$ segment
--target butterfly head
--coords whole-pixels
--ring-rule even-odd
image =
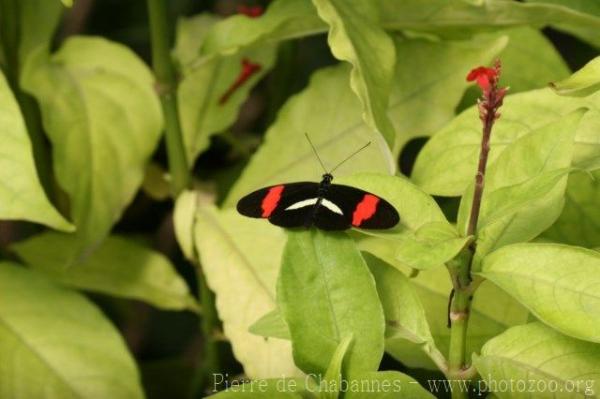
[[[326,184],[330,184],[333,179],[333,175],[329,173],[326,173],[322,175],[322,183]]]

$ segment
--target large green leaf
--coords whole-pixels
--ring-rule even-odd
[[[22,66],[26,61],[27,57],[39,46],[43,46],[48,47],[51,43],[53,34],[57,27],[63,10],[62,5],[57,1],[45,1],[41,2],[37,0],[20,0],[18,1],[20,17],[19,26],[19,62]]]
[[[600,5],[597,0],[526,0],[527,3],[535,3],[531,5],[537,7],[541,10],[548,10],[550,14],[553,11],[563,12],[563,18],[550,18],[551,26],[555,28],[572,34],[600,48],[600,42],[597,37],[593,33],[593,29],[597,28],[600,17]],[[580,23],[576,23],[579,19]]]
[[[328,42],[333,55],[338,59],[346,61],[353,65],[350,77],[350,86],[362,103],[363,117],[368,126],[381,134],[390,148],[394,148],[395,132],[386,112],[390,93],[390,84],[394,75],[394,68],[396,61],[394,44],[390,37],[378,26],[379,16],[376,3],[357,0],[312,0],[319,15],[329,26]]]
[[[550,4],[544,0],[537,4],[525,4],[521,2],[500,0],[470,1],[429,0],[425,3],[421,0],[379,0],[383,26],[390,30],[403,30],[407,29],[434,33],[446,36],[464,36],[478,32],[525,25],[540,27],[551,25],[600,47],[600,40],[596,32],[600,26],[600,18],[597,13],[591,12],[589,7],[578,7],[568,8],[562,5]],[[561,4],[572,4],[572,0],[561,0]]]
[[[290,330],[295,363],[306,373],[324,373],[334,352],[341,341],[348,335],[353,335],[353,342],[345,359],[345,369],[348,374],[377,370],[383,354],[385,325],[383,311],[378,297],[374,280],[353,241],[343,233],[326,233],[314,229],[307,231],[290,232],[283,255],[280,275],[277,288],[277,298],[279,307]]]
[[[565,198],[565,204],[561,215],[550,229],[546,230],[542,236],[563,243],[591,248],[600,247],[600,208],[598,205],[600,202],[600,171],[593,171],[591,176],[586,173],[574,173],[569,176]]]
[[[479,387],[486,387],[495,392],[498,398],[584,398],[596,397],[595,393],[600,380],[600,346],[567,337],[537,322],[512,328],[491,340],[482,348],[481,355],[476,357],[474,363],[482,379]],[[514,381],[512,390],[504,389],[509,381]]]
[[[567,179],[567,172],[573,156],[575,132],[585,111],[578,110],[555,122],[550,123],[518,139],[509,145],[490,166],[486,174],[484,191],[477,230],[477,260],[499,247],[512,243],[531,240],[552,225],[559,216],[562,210]],[[465,233],[468,225],[473,195],[473,184],[471,184],[461,201],[458,217],[459,230]]]
[[[429,136],[442,127],[455,116],[455,110],[469,84],[464,78],[473,66],[490,63],[507,46],[507,39],[504,35],[493,37],[474,37],[467,40],[453,40],[445,41],[416,38],[412,39],[396,37],[396,50],[397,56],[396,71],[392,83],[388,113],[394,126],[397,136],[396,155],[411,138]]]
[[[0,375],[0,398],[121,398],[126,399],[143,397],[139,376],[134,361],[116,330],[95,306],[82,296],[69,290],[55,286],[38,274],[10,263],[1,263],[0,268],[0,289],[2,296],[0,303]]]
[[[600,57],[596,57],[580,69],[567,78],[558,82],[554,82],[552,86],[560,95],[573,96],[584,96],[595,92],[600,89]]]
[[[492,164],[497,157],[513,142],[526,134],[552,122],[557,121],[577,109],[583,107],[591,109],[583,117],[576,132],[574,162],[577,165],[600,155],[600,140],[597,133],[600,122],[600,95],[595,95],[584,98],[567,98],[558,96],[548,88],[508,96],[501,110],[501,116],[494,126],[491,138],[491,147],[488,164]],[[482,129],[477,109],[475,106],[463,112],[432,137],[419,154],[411,177],[414,182],[431,194],[450,196],[460,196],[474,179],[480,150]]]
[[[231,190],[225,204],[231,206],[242,196],[265,185],[298,180],[316,180],[323,172],[305,136],[307,132],[328,169],[368,141],[377,141],[377,135],[360,118],[361,108],[360,103],[348,86],[350,68],[346,64],[321,70],[314,74],[308,88],[288,101],[280,111],[277,120],[267,131],[265,142],[245,169],[240,179]],[[378,146],[371,145],[335,172],[340,175],[361,171],[391,172],[394,168]]]
[[[0,219],[21,219],[45,224],[51,227],[62,230],[72,230],[73,228],[53,207],[48,200],[39,181],[34,162],[31,144],[23,119],[16,101],[1,71],[0,72],[0,137],[2,144],[0,151],[1,166],[0,171]]]
[[[274,42],[319,33],[324,33],[328,27],[318,16],[316,10],[310,0],[276,0],[269,6],[264,15],[259,18],[250,18],[244,15],[235,15],[220,22],[208,33],[201,52],[207,55],[219,53],[224,54],[232,54],[239,51],[243,48],[266,42]]]
[[[481,275],[500,287],[528,308],[541,320],[562,332],[577,338],[600,343],[600,298],[597,287],[600,283],[600,254],[596,251],[556,244],[514,244],[496,251],[484,259]]]
[[[545,1],[539,4],[524,4],[520,2],[500,0],[472,1],[420,0],[377,0],[376,4],[381,17],[380,24],[385,30],[416,31],[433,33],[446,37],[467,37],[475,33],[522,26],[542,27],[551,25],[596,45],[600,45],[596,30],[600,27],[600,18],[587,1],[580,7],[573,6],[572,0],[567,0],[570,7],[566,7]],[[261,18],[253,19],[238,15],[226,19],[211,31],[205,47],[205,52],[210,53],[224,52],[233,53],[246,46],[255,45],[262,42],[273,42],[323,33],[327,31],[327,25],[320,20],[310,0],[281,0],[273,2]]]
[[[249,327],[262,316],[275,307],[275,286],[285,239],[283,230],[261,220],[242,217],[234,210],[220,211],[210,206],[200,206],[196,213],[195,242],[200,256],[201,266],[209,287],[216,294],[216,305],[219,316],[222,321],[225,334],[231,342],[235,357],[242,363],[246,374],[252,378],[266,378],[284,375],[293,376],[299,373],[292,360],[290,343],[276,339],[266,340],[249,332]],[[188,215],[188,219],[194,219],[193,213]]]
[[[374,399],[391,399],[398,398],[431,399],[435,397],[412,378],[404,374],[397,371],[380,371],[378,372],[369,372],[360,374],[355,376],[348,381],[348,390],[344,398],[349,399],[361,399],[365,398]]]
[[[379,296],[383,306],[386,323],[386,347],[395,345],[396,341],[406,340],[419,346],[423,352],[431,358],[438,367],[443,367],[445,362],[444,357],[436,346],[427,321],[424,309],[408,278],[402,273],[371,254],[365,252],[363,255],[375,279]]]
[[[484,282],[475,293],[469,323],[467,342],[467,353],[478,352],[483,344],[491,338],[502,332],[511,326],[525,323],[528,318],[528,311],[511,297],[489,282]],[[409,280],[418,296],[425,311],[430,330],[437,347],[441,353],[448,353],[450,331],[447,326],[447,311],[449,294],[452,287],[448,272],[444,267],[422,271],[415,277]],[[409,367],[438,369],[419,347],[423,344],[416,344],[404,339],[386,340],[386,351],[394,357]]]
[[[240,51],[231,56],[219,56],[203,58],[200,62],[195,62],[200,48],[209,29],[219,20],[210,14],[202,14],[197,16],[179,20],[177,27],[176,45],[173,53],[182,66],[183,78],[178,87],[178,98],[179,112],[184,138],[188,162],[191,167],[199,153],[208,147],[210,136],[220,132],[235,122],[239,108],[246,99],[253,86],[262,79],[272,66],[275,59],[275,46],[266,46]],[[236,80],[242,69],[242,59],[246,59],[261,65],[261,69],[232,94],[225,103],[220,104],[220,98]]]
[[[54,168],[58,182],[70,196],[71,216],[77,227],[77,237],[88,246],[97,245],[107,234],[135,193],[142,182],[145,166],[157,143],[162,123],[162,116],[157,98],[153,90],[154,79],[149,70],[133,52],[121,45],[98,38],[75,37],[67,40],[58,52],[50,57],[42,49],[30,57],[23,71],[22,82],[26,90],[33,94],[41,105],[44,126],[53,144]]]
[[[16,253],[30,266],[64,285],[126,298],[142,300],[163,309],[179,310],[186,309],[198,311],[198,307],[185,282],[177,273],[171,263],[165,256],[131,240],[117,236],[109,236],[97,250],[83,258],[73,267],[68,268],[74,237],[56,233],[44,233],[12,246]]]

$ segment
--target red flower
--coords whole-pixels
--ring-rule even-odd
[[[238,13],[243,14],[251,18],[256,18],[262,15],[264,11],[263,7],[259,5],[253,6],[248,6],[243,4],[239,4],[241,5],[238,5]]]
[[[501,107],[508,88],[504,88],[498,87],[501,71],[501,64],[498,59],[492,68],[481,66],[471,70],[467,76],[467,81],[475,81],[482,90],[482,96],[478,102],[480,117],[484,123],[488,123],[500,117],[498,110]]]
[[[499,73],[499,69],[481,66],[471,70],[467,76],[467,82],[475,81],[477,83],[484,93],[490,90],[490,87],[496,83],[498,79]]]
[[[220,105],[223,105],[235,91],[241,87],[242,85],[262,68],[260,64],[251,62],[249,59],[244,58],[241,62],[242,64],[242,69],[240,73],[236,79],[224,94],[220,97],[219,102]]]

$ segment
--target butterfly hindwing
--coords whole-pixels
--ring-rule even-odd
[[[332,184],[324,197],[341,209],[349,226],[367,229],[386,229],[394,227],[400,220],[398,213],[392,205],[384,199],[378,196],[356,188],[344,185]]]

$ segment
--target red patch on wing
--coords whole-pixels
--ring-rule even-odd
[[[270,188],[267,194],[264,198],[261,204],[262,211],[262,217],[266,218],[270,216],[271,214],[276,208],[281,197],[281,195],[284,189],[284,185],[279,185]]]
[[[366,194],[361,201],[356,207],[353,214],[352,226],[361,226],[362,222],[368,219],[374,215],[376,211],[378,203],[380,199],[372,194]]]

